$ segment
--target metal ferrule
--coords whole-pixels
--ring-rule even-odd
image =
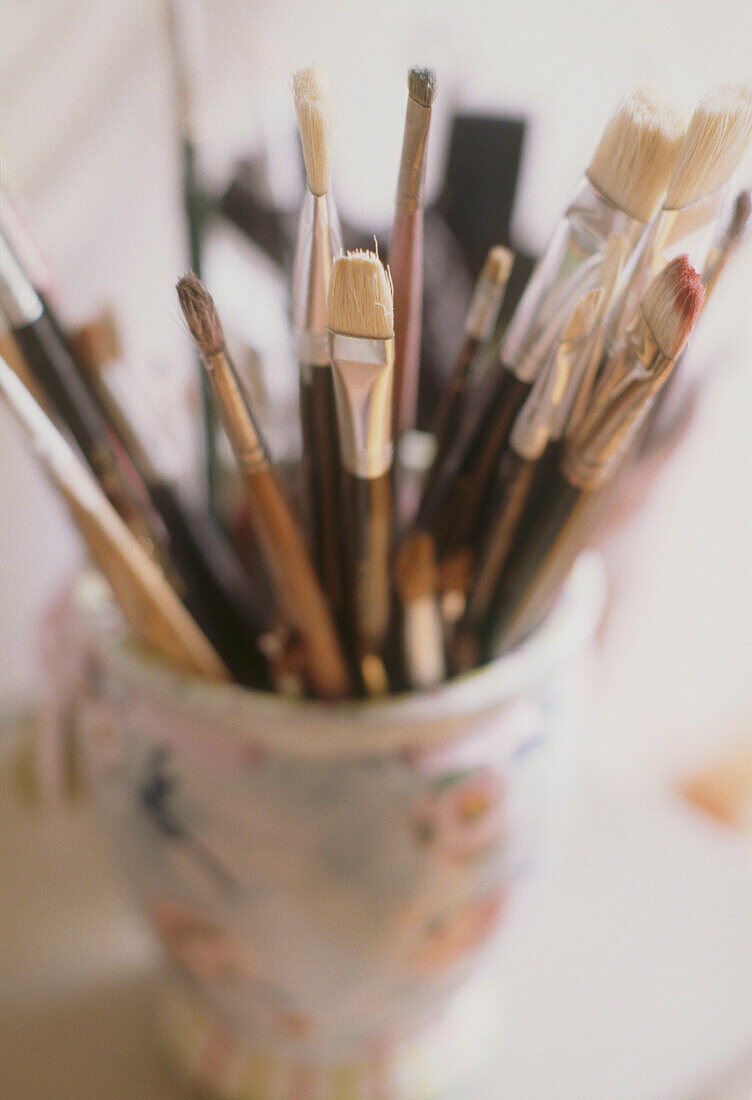
[[[431,116],[431,107],[427,107],[408,97],[397,191],[396,206],[397,211],[403,213],[413,213],[422,207],[424,195],[426,150]]]
[[[5,315],[10,326],[14,330],[22,328],[38,320],[43,315],[43,305],[31,282],[22,269],[13,252],[4,239],[0,239],[0,307]]]
[[[403,648],[407,677],[412,688],[429,688],[443,681],[447,675],[444,656],[443,625],[440,605],[436,594],[428,594],[405,602],[403,608]]]
[[[562,470],[572,484],[587,490],[597,489],[611,477],[631,446],[657,394],[676,363],[661,351],[645,320],[633,330],[618,378],[613,381],[607,393],[584,419],[574,435],[566,454]],[[640,340],[636,335],[639,328]]]
[[[269,465],[269,458],[232,365],[224,350],[212,355],[204,357],[210,377],[223,411],[226,430],[239,465],[244,473],[251,474],[260,472]]]
[[[626,256],[631,253],[645,228],[643,223],[631,217],[607,199],[586,178],[572,202],[559,221],[547,249],[536,265],[502,342],[501,359],[522,382],[533,382],[552,347],[556,343],[571,312],[572,302],[598,284],[606,243],[614,234],[623,237]]]
[[[329,195],[316,196],[307,190],[301,211],[294,264],[292,301],[293,323],[299,363],[305,380],[310,381],[310,368],[314,366],[327,366],[329,362],[327,330],[327,303],[329,282],[334,260],[342,249],[341,230],[333,201]]]
[[[329,347],[332,366],[342,464],[356,477],[371,479],[379,477],[390,469],[392,462],[392,399],[394,368],[394,339],[375,339],[346,336],[329,331]]]
[[[575,340],[562,342],[556,352],[549,369],[540,372],[529,395],[515,421],[510,436],[510,447],[523,459],[534,461],[540,458],[552,434],[553,423],[557,412],[565,397],[573,369],[582,355],[589,338],[588,334]]]
[[[465,322],[464,335],[479,342],[485,342],[491,338],[501,302],[507,282],[500,284],[497,280],[486,277],[481,277],[476,284]]]

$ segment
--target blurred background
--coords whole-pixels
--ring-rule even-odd
[[[428,165],[428,200],[454,211],[446,174],[455,116],[495,116],[511,124],[502,135],[520,155],[519,180],[502,202],[510,205],[509,244],[528,258],[542,249],[620,95],[644,81],[658,84],[689,113],[707,87],[751,76],[752,20],[747,1],[641,0],[619,10],[597,0],[529,0],[515,8],[492,0],[357,0],[213,0],[197,6],[201,26],[191,45],[197,91],[195,121],[202,181],[237,214],[231,183],[244,183],[266,211],[294,212],[303,182],[289,81],[292,70],[315,62],[328,70],[339,110],[333,184],[340,210],[355,236],[382,235],[391,220],[404,113],[406,69],[416,61],[434,66],[439,79]],[[163,4],[107,0],[4,0],[0,41],[0,167],[2,187],[24,202],[55,277],[65,321],[79,323],[106,306],[117,316],[132,395],[140,420],[192,485],[199,443],[191,411],[196,401],[191,352],[178,316],[173,284],[188,267],[174,89]],[[710,768],[717,774],[752,753],[752,478],[749,449],[752,400],[752,246],[737,256],[693,339],[692,368],[708,377],[689,431],[661,470],[643,510],[605,547],[613,590],[594,667],[587,769],[599,789],[644,801]],[[0,729],[10,731],[9,715],[34,702],[38,678],[35,636],[40,613],[81,558],[80,544],[6,413],[0,408]],[[729,947],[714,981],[707,967],[686,995],[699,1012],[711,987],[729,1010],[712,1051],[693,1069],[696,1091],[667,1091],[660,1050],[652,1050],[656,1076],[645,1073],[635,1091],[579,1092],[578,1096],[736,1096],[730,1076],[752,1056],[752,928],[752,842],[739,839],[752,817],[749,791],[732,814],[738,835],[711,824],[668,836],[690,854],[678,875],[695,884],[710,873],[706,936]],[[248,378],[284,411],[272,423],[274,443],[283,453],[294,444],[286,430],[296,380],[287,326],[286,269],[271,256],[284,230],[284,216],[261,248],[225,218],[210,226],[204,274],[247,351]],[[460,266],[451,269],[459,317],[475,260],[452,236],[436,252],[442,263],[458,243]],[[697,1054],[702,1027],[677,1025],[672,1061]],[[673,920],[680,924],[696,894],[665,901]],[[646,863],[644,880],[660,897],[664,879]],[[749,159],[740,171],[740,186],[752,179]],[[651,832],[634,833],[649,855]]]

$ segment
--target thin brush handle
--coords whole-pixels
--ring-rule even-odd
[[[484,405],[476,404],[473,429],[465,433],[458,447],[457,471],[443,505],[437,511],[434,529],[439,556],[442,560],[470,542],[491,479],[499,457],[507,446],[514,422],[532,390],[532,383],[523,382],[503,367],[497,377],[490,400]]]
[[[394,286],[395,365],[394,370],[394,418],[396,438],[415,426],[418,396],[422,315],[423,273],[423,210],[420,206],[412,212],[398,211],[393,224],[389,252],[389,266]]]
[[[215,519],[205,509],[189,509],[181,499],[175,486],[165,481],[154,480],[148,484],[149,497],[168,531],[171,561],[184,584],[184,603],[222,657],[237,682],[247,686],[267,687],[269,683],[268,661],[258,647],[258,638],[268,628],[245,569]]]
[[[287,503],[272,468],[268,464],[259,470],[244,471],[246,495],[258,540],[278,596],[281,610],[287,621],[301,636],[306,648],[309,675],[315,691],[328,699],[346,695],[349,690],[349,676],[329,608],[308,554],[302,532]]]
[[[308,553],[303,534],[280,485],[230,359],[224,350],[204,356],[206,366],[228,434],[242,472],[250,518],[286,623],[298,632],[305,648],[309,678],[314,691],[325,698],[338,698],[348,694],[352,684],[331,613]]]
[[[494,517],[478,535],[477,563],[474,580],[465,616],[465,625],[474,630],[478,630],[488,611],[501,578],[533,484],[536,462],[525,459],[511,449],[506,451],[499,465],[489,496],[489,513]]]
[[[473,363],[480,344],[478,340],[472,337],[466,337],[456,363],[442,394],[437,408],[432,427],[436,449],[435,453],[437,457],[446,454],[459,430],[467,401],[468,381]],[[425,498],[430,498],[433,488],[433,484],[440,472],[440,461],[434,460],[424,480],[422,493]]]
[[[348,596],[350,630],[361,673],[368,658],[384,659],[390,630],[392,599],[390,572],[391,559],[392,487],[390,469],[377,478],[361,478],[344,469],[343,476],[343,515],[347,534]]]
[[[340,491],[341,481],[341,467],[334,391],[331,366],[312,366],[310,370],[310,381],[305,380],[301,372],[300,399],[303,434],[303,462],[307,480],[314,562],[330,605],[339,625],[343,624],[344,606],[344,585]]]
[[[163,550],[163,535],[146,511],[146,494],[140,497],[133,487],[134,470],[130,481],[126,478],[120,456],[116,454],[113,438],[97,404],[79,374],[74,361],[63,341],[57,327],[44,311],[34,322],[14,328],[13,333],[30,371],[71,433],[98,479],[106,496],[143,544]]]
[[[109,581],[116,599],[130,625],[141,641],[190,672],[223,678],[228,675],[224,664],[156,566],[147,556],[104,495],[96,481],[5,362],[0,360],[0,390],[33,447],[39,461],[64,498],[74,521],[84,538],[93,557]]]
[[[136,432],[102,377],[101,364],[93,361],[83,346],[74,342],[72,350],[81,377],[97,404],[110,429],[122,444],[146,488],[151,505],[165,527],[170,569],[169,577],[189,610],[223,658],[236,681],[244,685],[260,687],[268,685],[268,664],[257,645],[257,639],[266,629],[265,619],[243,566],[218,524],[207,510],[187,508],[174,484],[160,477]]]
[[[571,484],[559,473],[550,487],[545,506],[541,508],[538,521],[515,551],[507,572],[490,605],[481,632],[481,644],[484,657],[489,658],[520,642],[543,621],[555,602],[558,593],[594,522],[601,494],[582,490]]]

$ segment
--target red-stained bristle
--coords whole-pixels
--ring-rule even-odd
[[[705,289],[700,274],[692,267],[685,253],[671,262],[672,276],[676,281],[674,296],[675,307],[683,322],[681,328],[681,344],[685,342],[692,330],[700,313],[705,297]]]
[[[641,304],[643,314],[659,346],[664,354],[674,359],[678,356],[687,340],[700,312],[704,299],[705,293],[701,278],[691,266],[685,254],[668,263],[649,285]]]

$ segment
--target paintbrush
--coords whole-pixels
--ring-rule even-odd
[[[408,74],[408,95],[394,219],[390,237],[388,260],[394,286],[394,326],[395,348],[394,371],[394,425],[397,438],[415,425],[419,381],[423,279],[423,218],[426,154],[432,107],[436,92],[436,78],[432,69],[413,67]]]
[[[427,688],[442,682],[446,676],[446,665],[444,653],[444,627],[438,594],[440,579],[431,536],[426,532],[415,532],[400,549],[395,559],[395,579],[400,601],[402,661],[406,683],[413,688]]]
[[[392,597],[390,577],[393,508],[391,487],[394,339],[393,299],[389,274],[374,252],[353,252],[336,260],[330,284],[328,315],[329,344],[333,373],[343,474],[342,489],[342,518],[346,536],[349,630],[363,686],[368,694],[381,694],[389,689],[385,659],[390,627]]]
[[[432,428],[435,441],[436,455],[425,477],[423,489],[423,499],[431,500],[430,486],[440,467],[441,457],[450,446],[459,428],[470,396],[488,367],[488,346],[495,329],[513,262],[513,252],[502,246],[495,246],[489,252],[475,286],[465,322],[463,344],[437,407]],[[416,527],[426,530],[430,524],[428,515],[422,512],[416,520]]]
[[[307,186],[300,217],[294,266],[292,314],[300,371],[300,408],[303,432],[303,461],[311,525],[311,537],[314,561],[337,622],[344,622],[343,566],[339,501],[341,473],[334,393],[327,334],[327,303],[332,264],[342,248],[339,221],[329,190],[333,128],[333,115],[328,90],[319,71],[307,68],[293,74],[293,91],[306,172]]]
[[[541,461],[550,441],[557,415],[568,392],[571,375],[591,340],[599,309],[603,290],[595,289],[588,292],[575,307],[550,367],[540,373],[526,402],[516,419],[511,432],[508,446],[498,464],[476,529],[458,542],[451,554],[474,552],[477,563],[462,625],[464,631],[476,636],[501,577],[535,484]],[[460,606],[459,594],[456,590],[450,604],[456,608]]]
[[[77,366],[81,370],[110,425],[117,434],[144,484],[152,505],[165,526],[170,562],[178,583],[178,590],[188,609],[221,654],[236,681],[245,685],[267,686],[269,681],[268,663],[259,646],[259,639],[267,625],[263,607],[240,560],[213,516],[206,509],[189,506],[182,497],[175,480],[162,474],[143,444],[109,384],[108,367],[118,350],[117,335],[111,323],[82,325],[71,337],[71,346]]]
[[[175,101],[175,120],[181,160],[181,195],[187,238],[189,265],[200,277],[202,273],[205,230],[211,204],[209,198],[200,181],[196,121],[197,94],[196,79],[205,51],[205,37],[202,15],[202,6],[199,0],[164,0],[167,38]],[[199,380],[203,426],[205,490],[210,511],[214,506],[216,488],[217,442],[217,415],[206,376],[199,364]]]
[[[612,382],[599,381],[592,406],[567,443],[559,473],[549,486],[536,523],[517,547],[489,608],[481,631],[480,648],[486,658],[517,643],[543,620],[586,537],[604,497],[603,492],[631,448],[658,393],[668,379],[698,317],[705,295],[700,278],[683,255],[670,263],[651,283],[639,307],[639,323],[632,327],[623,350],[624,365]]]
[[[686,252],[697,271],[705,266],[730,179],[747,149],[752,135],[752,89],[738,86],[725,86],[705,94],[695,109],[681,144],[662,208],[624,269],[609,323],[608,347],[612,348],[618,344],[635,315],[638,303],[649,281],[675,255]]]
[[[125,452],[109,429],[96,402],[80,376],[58,322],[38,294],[7,241],[0,236],[0,307],[30,372],[60,419],[67,427],[98,479],[105,494],[147,551],[166,566],[165,534],[156,517],[149,510],[147,494]]]
[[[620,237],[627,255],[633,250],[667,187],[684,128],[677,113],[654,93],[639,90],[623,102],[609,121],[577,193],[559,221],[550,242],[534,270],[503,339],[498,366],[485,374],[451,448],[444,454],[440,472],[429,489],[433,498],[420,506],[438,518],[433,530],[439,550],[454,524],[456,508],[472,484],[475,497],[481,501],[497,459],[507,444],[509,432],[571,313],[573,301],[597,285],[609,238]]]
[[[706,290],[706,300],[710,297],[722,272],[749,230],[752,211],[752,192],[746,188],[737,195],[731,217],[727,226],[725,226],[711,247],[703,272],[703,280]]]
[[[46,472],[64,498],[74,522],[83,536],[93,557],[108,580],[124,616],[140,641],[187,671],[224,679],[228,673],[218,655],[164,578],[157,566],[150,560],[102,492],[98,484],[4,360],[0,360],[0,391]]]
[[[266,446],[243,394],[234,368],[226,350],[223,331],[212,299],[198,278],[190,273],[179,281],[177,289],[181,307],[190,331],[202,355],[224,422],[226,430],[242,472],[250,517],[284,620],[299,636],[305,648],[308,680],[313,691],[324,698],[333,699],[347,695],[351,689],[350,678],[331,614],[308,553],[301,529],[288,504],[272,465]]]

